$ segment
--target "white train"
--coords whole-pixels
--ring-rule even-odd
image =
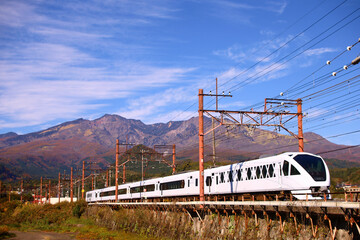
[[[205,195],[230,195],[250,193],[281,193],[279,192],[292,193],[298,200],[313,199],[319,199],[323,198],[323,192],[328,193],[330,184],[330,176],[328,168],[324,160],[319,156],[308,153],[300,152],[288,152],[279,155],[208,169],[204,170],[204,191]],[[179,197],[195,196],[199,196],[199,170],[185,173],[119,185],[118,188],[118,200],[124,200]],[[115,201],[115,186],[94,190],[86,193],[86,202]]]

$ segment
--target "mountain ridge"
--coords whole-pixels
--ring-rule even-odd
[[[177,157],[197,160],[198,148],[198,118],[194,117],[183,121],[172,121],[165,123],[146,124],[139,120],[133,119],[127,119],[121,116],[113,114],[106,114],[102,117],[92,120],[87,120],[82,118],[65,122],[41,131],[20,135],[12,132],[0,135],[0,163],[8,169],[15,169],[22,173],[30,174],[35,172],[39,173],[48,172],[51,176],[61,169],[67,169],[71,166],[77,166],[85,159],[97,159],[103,168],[115,161],[115,143],[118,138],[124,143],[127,136],[129,143],[151,146],[162,144],[176,144]],[[264,130],[245,127],[228,128],[221,126],[215,130],[216,138],[217,161],[232,159],[236,156],[249,156],[254,157],[263,154],[274,154],[286,151],[298,151],[297,140],[290,136]],[[319,135],[311,132],[304,133],[305,143],[305,150],[313,153],[337,149],[345,146],[332,143]],[[323,155],[330,158],[360,162],[360,150],[352,149],[348,151],[335,152]],[[212,143],[211,133],[205,136],[205,154],[210,155]],[[211,125],[211,119],[204,117],[204,124],[208,130]],[[206,161],[211,161],[212,157],[206,155]],[[284,145],[291,145],[286,147],[280,147]]]

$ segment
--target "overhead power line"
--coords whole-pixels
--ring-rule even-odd
[[[355,148],[360,146],[360,144],[358,145],[350,146],[337,149],[333,150],[332,150],[321,152],[315,153],[318,154],[322,154],[334,152],[344,150]]]

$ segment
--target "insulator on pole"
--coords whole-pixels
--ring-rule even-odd
[[[331,62],[329,60],[325,63],[328,65],[330,65]]]
[[[347,49],[349,52],[352,48],[352,46],[348,46]]]
[[[348,66],[346,65],[344,65],[343,69],[346,70],[348,69]]]
[[[338,73],[334,72],[333,71],[332,76],[336,76],[336,74]]]

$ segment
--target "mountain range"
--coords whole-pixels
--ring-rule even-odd
[[[0,167],[1,171],[0,178],[31,176],[56,176],[59,171],[69,170],[70,166],[80,167],[83,160],[90,160],[98,162],[99,166],[104,168],[115,161],[115,150],[116,138],[123,144],[128,137],[128,143],[145,145],[149,147],[156,145],[176,145],[176,153],[177,159],[186,159],[198,160],[198,117],[183,121],[172,121],[167,123],[145,124],[139,120],[127,119],[117,115],[106,115],[94,120],[79,119],[63,123],[42,131],[21,135],[12,132],[0,135]],[[258,157],[263,154],[274,154],[286,151],[298,151],[297,140],[291,136],[259,129],[253,129],[245,126],[237,127],[229,127],[221,126],[215,129],[216,161],[230,160],[235,161]],[[305,142],[305,151],[315,153],[339,149],[347,146],[335,144],[314,133],[309,132],[304,134]],[[360,150],[354,148],[343,151],[335,151],[322,155],[323,157],[341,160],[360,162]],[[212,131],[205,136],[205,161],[212,161]],[[204,118],[205,133],[211,128],[211,119]]]

